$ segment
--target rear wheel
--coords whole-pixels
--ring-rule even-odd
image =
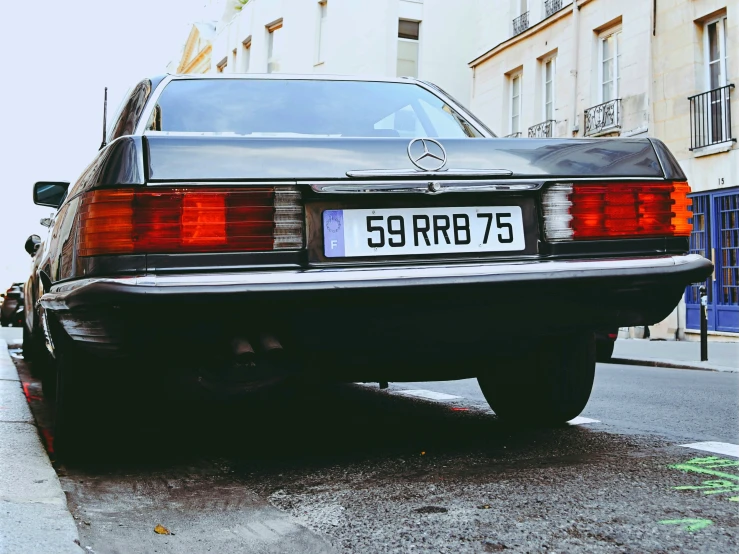
[[[25,324],[23,326],[22,351],[25,360],[30,361],[34,358],[34,355],[31,332],[27,328]]]
[[[99,421],[100,415],[91,404],[91,378],[93,374],[94,364],[93,360],[90,356],[83,353],[71,344],[67,344],[64,349],[58,352],[56,363],[55,412],[54,429],[54,449],[57,456],[67,458],[84,452],[85,445],[96,433],[90,429],[91,421]]]
[[[478,377],[480,387],[491,408],[504,421],[542,426],[560,425],[579,415],[587,404],[593,385],[595,366],[595,342],[593,333],[579,333],[562,337],[549,337],[540,339],[536,347],[515,357],[504,359],[487,373]]]

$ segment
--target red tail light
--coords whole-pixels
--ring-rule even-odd
[[[587,240],[638,237],[668,237],[689,236],[692,231],[690,206],[691,202],[687,195],[691,190],[686,182],[667,183],[657,182],[631,182],[627,183],[591,183],[557,184],[550,187],[545,194],[543,201],[546,239],[550,241],[575,240]]]
[[[167,187],[146,189],[104,189],[85,193],[80,211],[80,227],[79,250],[81,257],[107,254],[265,251],[303,247],[303,217],[299,191],[290,187],[265,187],[240,189]]]

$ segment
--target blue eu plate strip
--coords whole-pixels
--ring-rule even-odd
[[[323,212],[324,248],[324,253],[326,257],[345,257],[344,227],[343,210],[328,210]]]

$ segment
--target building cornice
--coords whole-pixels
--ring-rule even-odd
[[[208,57],[210,57],[212,50],[212,46],[213,45],[209,44],[199,52],[196,57],[186,64],[182,72],[185,73],[190,73],[202,63]]]
[[[564,8],[544,19],[543,19],[533,26],[521,33],[505,40],[474,59],[468,63],[469,68],[473,68],[506,49],[526,39],[553,24],[572,15],[572,4],[569,9]],[[577,4],[577,9],[581,9],[585,5],[593,0],[573,0],[573,4]]]

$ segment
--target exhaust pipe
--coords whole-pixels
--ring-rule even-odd
[[[250,342],[246,339],[242,337],[236,337],[232,340],[231,345],[232,351],[236,364],[240,366],[254,366],[256,356],[253,348]]]
[[[270,334],[260,334],[260,344],[263,351],[266,355],[282,354],[283,348],[281,344],[276,337]]]

